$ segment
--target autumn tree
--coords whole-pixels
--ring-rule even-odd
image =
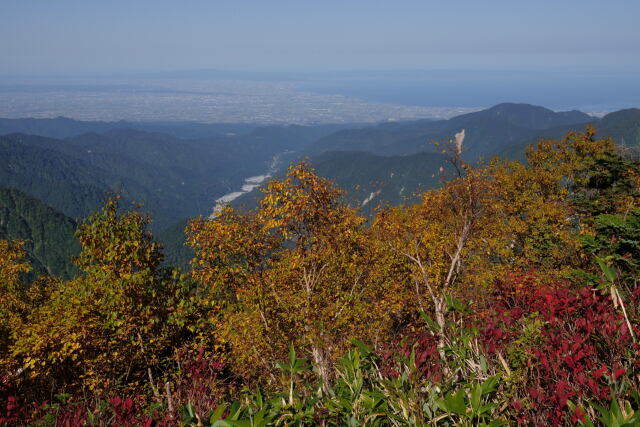
[[[391,208],[376,217],[373,228],[379,239],[390,253],[400,255],[397,261],[404,264],[410,273],[406,278],[405,286],[412,290],[415,308],[433,314],[437,325],[438,345],[442,359],[447,344],[446,327],[447,297],[454,295],[461,278],[473,271],[480,274],[497,246],[491,244],[500,225],[493,214],[491,182],[477,170],[468,167],[464,175],[444,184],[442,188],[425,192],[415,206]]]
[[[589,124],[583,132],[572,131],[560,140],[542,140],[537,144],[529,147],[527,153],[527,163],[539,173],[551,176],[568,190],[568,195],[577,213],[586,218],[593,218],[599,214],[620,212],[627,208],[632,201],[638,199],[638,177],[640,169],[637,161],[627,157],[611,138],[596,138],[596,130]]]
[[[389,248],[386,257],[389,266],[395,263],[395,278],[405,284],[405,292],[412,289],[416,308],[433,315],[437,327],[441,358],[447,343],[445,324],[449,297],[461,296],[477,305],[495,280],[509,269],[541,268],[560,276],[579,263],[579,242],[576,237],[580,231],[576,216],[576,194],[589,182],[593,182],[594,158],[609,158],[613,146],[610,140],[593,140],[594,131],[589,127],[585,133],[572,132],[561,141],[542,141],[527,151],[527,164],[495,158],[487,164],[469,165],[461,160],[462,144],[457,140],[442,150],[449,155],[455,177],[444,181],[442,187],[423,193],[419,204],[391,208],[383,211],[374,219],[373,231],[381,245]]]
[[[83,248],[76,262],[82,271],[82,275],[57,287],[46,301],[31,313],[22,334],[13,347],[13,356],[23,361],[26,374],[34,381],[57,382],[59,387],[84,385],[97,391],[123,384],[140,385],[147,380],[155,387],[152,370],[164,355],[163,329],[165,310],[163,302],[163,275],[159,266],[162,258],[159,246],[146,229],[149,219],[137,211],[119,212],[117,198],[109,198],[102,210],[87,219],[79,228],[77,235]]]
[[[314,360],[326,388],[330,379],[330,367],[354,337],[371,341],[381,338],[390,315],[389,308],[395,299],[385,282],[371,280],[370,272],[375,263],[369,250],[363,227],[366,220],[341,201],[342,192],[315,174],[308,164],[304,162],[290,169],[285,179],[271,181],[263,191],[264,195],[256,211],[244,215],[227,207],[215,217],[195,220],[189,225],[188,240],[196,255],[192,262],[194,276],[211,289],[212,294],[225,299],[223,312],[220,317],[220,339],[229,345],[235,366],[261,366],[263,372],[271,372],[274,363],[285,358],[290,344]]]
[[[507,268],[526,269],[532,268],[559,271],[576,261],[578,246],[575,236],[578,231],[569,196],[569,190],[563,183],[562,178],[554,173],[549,174],[536,168],[519,162],[493,159],[483,172],[490,178],[492,183],[492,202],[495,221],[500,224],[498,232],[502,237],[503,248],[498,248],[500,253],[499,262]]]

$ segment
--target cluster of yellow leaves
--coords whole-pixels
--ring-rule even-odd
[[[21,326],[25,315],[28,311],[29,305],[27,301],[27,290],[20,279],[22,274],[28,273],[30,269],[29,265],[24,262],[24,258],[26,254],[23,248],[25,242],[12,242],[4,240],[0,240],[0,352],[5,353],[12,340],[12,331],[17,330]]]
[[[150,219],[136,211],[131,211],[120,214],[118,210],[118,196],[108,198],[102,210],[95,214],[87,221],[80,226],[77,236],[83,249],[76,261],[77,265],[87,274],[108,276],[112,278],[120,278],[129,279],[137,275],[149,274],[157,269],[162,260],[159,243],[155,242],[151,233],[146,230]]]

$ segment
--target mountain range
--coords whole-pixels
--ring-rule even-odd
[[[394,123],[386,123],[375,126],[342,130],[326,136],[311,144],[301,157],[308,157],[321,175],[333,180],[360,203],[373,195],[376,200],[368,200],[366,211],[380,202],[395,204],[411,198],[415,193],[439,184],[439,166],[446,167],[446,162],[435,142],[451,141],[459,131],[465,130],[462,155],[465,160],[472,163],[498,156],[524,161],[524,154],[527,146],[541,139],[560,139],[570,130],[582,131],[589,122],[598,129],[598,136],[610,137],[632,149],[640,149],[640,109],[622,110],[597,118],[578,111],[556,112],[539,106],[503,103],[488,109],[455,117],[447,120],[434,121],[424,120]],[[254,206],[250,200],[258,196],[255,192],[241,197],[236,203],[240,205]]]
[[[466,134],[464,155],[469,160],[499,152],[520,140],[533,137],[541,130],[566,126],[574,126],[594,121],[593,117],[578,111],[554,112],[545,108],[523,104],[500,104],[491,108],[477,112],[461,115],[447,120],[431,121],[424,120],[402,123],[386,123],[373,127],[361,129],[345,130],[329,135],[321,139],[310,148],[314,153],[333,150],[366,151],[381,155],[408,155],[420,152],[432,152],[439,151],[432,145],[434,141],[446,141],[452,138],[454,134],[465,128]]]
[[[620,110],[598,119],[578,111],[558,112],[526,104],[500,104],[488,109],[443,120],[424,120],[386,123],[375,125],[270,126],[182,123],[84,122],[67,119],[0,119],[0,237],[28,239],[30,256],[38,268],[66,277],[76,273],[72,265],[61,261],[78,249],[73,235],[77,222],[99,208],[108,192],[120,192],[126,202],[142,203],[144,211],[152,215],[154,229],[165,242],[168,261],[183,265],[190,253],[182,246],[184,225],[187,218],[209,214],[219,196],[239,190],[247,177],[269,174],[282,176],[290,162],[308,158],[319,174],[332,180],[347,192],[347,199],[368,214],[379,204],[395,204],[414,201],[416,193],[440,185],[440,167],[446,167],[445,157],[433,143],[451,140],[457,132],[464,130],[463,155],[466,161],[475,162],[497,155],[522,160],[526,146],[542,138],[560,138],[569,130],[582,130],[588,122],[597,128],[600,136],[610,136],[629,149],[640,149],[640,109]],[[253,207],[259,194],[256,189],[232,201],[236,206]]]
[[[264,173],[277,154],[297,149],[341,127],[336,126],[303,127],[299,126],[255,128],[241,135],[210,136],[206,138],[188,139],[166,134],[126,128],[86,133],[62,139],[18,133],[0,136],[0,186],[16,188],[43,201],[74,219],[86,217],[100,206],[106,194],[110,192],[121,192],[125,200],[142,203],[154,219],[156,229],[162,229],[179,220],[209,211],[215,199],[241,185],[245,177]]]

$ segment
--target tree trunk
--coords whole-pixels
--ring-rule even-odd
[[[441,297],[435,300],[434,309],[435,320],[439,328],[438,331],[438,350],[440,357],[443,362],[445,361],[445,356],[444,349],[446,345],[445,318],[445,300]]]
[[[321,381],[322,381],[322,390],[327,393],[329,389],[329,362],[323,350],[315,345],[312,348],[312,356],[315,364],[318,369]]]

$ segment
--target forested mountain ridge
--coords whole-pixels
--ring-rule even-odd
[[[595,128],[598,136],[603,138],[610,137],[615,141],[619,141],[620,146],[626,148],[638,151],[640,148],[640,109],[626,109],[607,114],[599,119],[594,118],[591,122]],[[527,136],[505,148],[503,148],[492,153],[494,155],[510,158],[524,159],[525,150],[528,145],[541,139],[558,139],[571,130],[580,130],[584,127],[580,124],[566,125],[540,130]]]
[[[477,112],[461,115],[447,120],[433,121],[420,121],[401,123],[390,123],[362,129],[345,130],[323,138],[311,147],[312,152],[336,150],[368,151],[381,155],[407,155],[427,151],[438,151],[431,143],[446,141],[452,138],[454,134],[464,129],[466,133],[465,146],[465,156],[470,161],[507,147],[517,140],[530,136],[543,129],[567,125],[585,124],[594,121],[593,117],[579,111],[561,112],[554,112],[545,108],[526,104],[509,104],[505,103]]]
[[[0,157],[3,166],[0,170],[0,185],[7,187],[14,187],[62,211],[67,215],[74,218],[82,218],[92,211],[104,199],[103,192],[108,189],[109,172],[92,167],[84,161],[64,154],[54,148],[59,141],[24,135],[10,135],[0,137]],[[44,143],[52,148],[44,148],[38,144]],[[33,146],[30,142],[37,142]]]
[[[242,134],[250,131],[258,127],[257,125],[245,124],[209,124],[186,122],[135,122],[119,121],[115,122],[93,121],[83,121],[62,117],[55,118],[18,118],[14,119],[0,118],[0,134],[20,133],[62,139],[92,132],[99,133],[114,129],[129,128],[151,132],[159,132],[182,138],[195,138],[225,135],[229,133]]]
[[[339,131],[320,139],[309,147],[305,153],[320,175],[332,179],[342,188],[346,189],[354,205],[362,205],[366,199],[365,212],[370,213],[372,208],[381,203],[397,204],[410,199],[417,192],[440,185],[440,167],[449,167],[435,142],[444,143],[453,139],[456,133],[465,130],[462,152],[465,159],[472,162],[497,156],[524,159],[524,147],[542,138],[559,138],[571,130],[582,130],[586,124],[597,119],[579,111],[555,112],[545,108],[526,104],[503,103],[485,110],[439,121],[425,120],[385,124]],[[242,196],[236,205],[255,206],[252,200],[260,195],[255,193]]]
[[[375,207],[381,204],[395,205],[415,201],[417,193],[440,185],[443,171],[449,171],[450,166],[442,153],[424,152],[406,156],[384,156],[362,151],[328,151],[308,158],[310,163],[319,175],[330,179],[346,191],[346,201],[368,215],[372,214]],[[262,195],[257,189],[238,198],[233,204],[244,209],[256,207],[256,199]],[[276,177],[282,177],[286,173],[282,171]]]
[[[640,109],[634,108],[621,110],[605,115],[596,125],[600,134],[610,136],[624,147],[629,147],[640,148]]]
[[[321,139],[309,149],[311,163],[321,165],[317,168],[321,175],[333,179],[361,202],[381,188],[381,193],[376,194],[376,202],[398,203],[406,196],[420,190],[439,185],[438,179],[433,179],[433,166],[438,164],[436,155],[441,148],[434,145],[452,140],[457,132],[465,130],[462,152],[463,158],[471,162],[480,160],[487,161],[496,156],[525,161],[525,148],[541,139],[560,139],[570,131],[582,131],[588,123],[594,124],[598,137],[611,137],[617,141],[625,141],[624,147],[640,148],[640,109],[631,109],[610,113],[599,119],[578,111],[554,112],[546,108],[525,104],[504,103],[485,110],[440,121],[420,121],[384,124],[372,127],[340,131]],[[399,182],[399,175],[390,169],[386,170],[385,161],[372,161],[372,169],[379,178],[375,187],[367,177],[370,171],[358,176],[343,163],[341,168],[332,168],[331,164],[339,164],[345,158],[353,157],[354,151],[365,151],[370,154],[355,162],[359,165],[366,158],[374,159],[378,156],[395,158],[393,163],[397,165],[405,164],[411,178],[404,183]],[[423,169],[410,166],[421,163],[419,159],[429,159]],[[354,193],[353,188],[359,184],[359,193]],[[446,162],[440,161],[440,165],[446,168]],[[404,188],[402,196],[399,190]],[[393,153],[401,153],[398,157]]]
[[[356,123],[334,124],[302,125],[262,125],[247,123],[211,123],[189,122],[141,122],[119,121],[114,122],[94,121],[84,121],[61,117],[55,118],[0,118],[0,135],[19,133],[62,139],[73,137],[88,133],[96,133],[101,134],[111,130],[128,129],[151,133],[159,133],[182,139],[198,139],[215,137],[248,135],[253,132],[262,133],[277,132],[283,129],[299,129],[303,135],[306,130],[317,133],[315,139],[342,129],[369,125]]]
[[[64,141],[26,135],[9,135],[0,138],[0,158],[7,165],[0,173],[2,185],[14,187],[41,200],[71,217],[78,219],[84,218],[100,206],[107,194],[121,191],[126,200],[144,204],[149,211],[158,215],[159,224],[169,223],[194,212],[183,202],[185,193],[176,189],[180,178],[167,171],[163,171],[140,162],[136,162],[126,157],[108,154],[96,154]],[[175,203],[173,209],[168,208]]]

